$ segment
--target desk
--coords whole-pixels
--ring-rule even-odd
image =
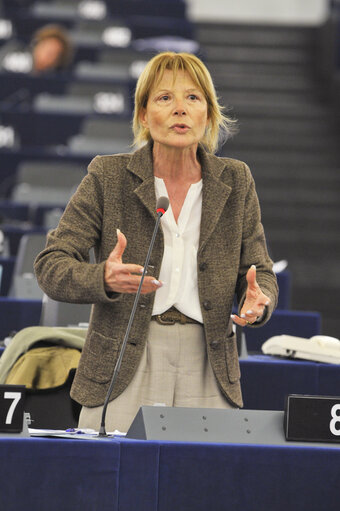
[[[52,210],[64,210],[66,204],[56,203],[55,204],[49,203],[44,203],[42,198],[41,204],[36,204],[22,203],[9,200],[0,200],[0,215],[4,220],[4,224],[8,223],[8,221],[16,221],[26,223],[27,226],[31,224],[31,227],[44,227],[45,215]]]
[[[32,234],[36,233],[40,234],[43,233],[47,234],[47,228],[39,226],[26,225],[18,225],[4,224],[2,226],[2,230],[5,236],[8,240],[9,244],[10,256],[16,256],[17,254],[20,242],[22,236],[26,234]]]
[[[211,444],[144,441],[121,439],[105,440],[77,440],[30,438],[26,439],[0,439],[0,459],[1,509],[8,511],[24,511],[38,509],[42,511],[187,511],[263,511],[269,509],[273,511],[339,511],[340,460],[340,449],[314,446],[273,446],[226,444]]]
[[[85,170],[91,159],[87,156],[70,154],[71,153],[65,154],[59,147],[58,151],[51,149],[46,146],[27,147],[14,150],[10,148],[0,148],[0,156],[2,164],[0,168],[0,196],[3,198],[8,197],[16,179],[16,172],[21,162],[28,161],[48,161],[46,162],[57,161],[64,162],[66,166],[69,163],[78,163],[83,165]]]
[[[286,270],[276,274],[279,291],[277,309],[290,309],[291,299],[291,293],[292,277],[290,271]]]
[[[4,257],[0,256],[0,266],[2,266],[2,275],[0,287],[0,296],[7,296],[10,288],[15,262],[16,257],[14,256]]]
[[[241,383],[244,401],[244,406],[246,409],[269,410],[284,410],[285,406],[285,397],[289,394],[295,393],[300,394],[340,396],[340,365],[334,364],[326,364],[309,361],[282,359],[284,358],[262,355],[254,355],[240,361],[241,373]]]
[[[317,312],[295,311],[275,309],[269,321],[264,325],[258,328],[244,328],[248,352],[261,352],[261,345],[272,336],[284,334],[307,338],[317,335],[321,333],[321,314]]]

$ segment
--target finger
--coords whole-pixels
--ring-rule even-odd
[[[231,317],[232,321],[236,324],[242,327],[247,326],[249,324],[251,324],[251,322],[247,321],[247,320],[240,317],[235,314],[232,314]]]
[[[114,280],[111,284],[112,289],[117,292],[124,293],[136,293],[140,285],[141,277],[134,275],[121,273],[116,275]],[[153,292],[160,288],[164,284],[153,277],[146,277],[143,282],[141,289],[141,293],[144,294]]]
[[[141,290],[142,295],[143,294],[146,294],[157,291],[159,288],[163,286],[163,284],[162,282],[155,279],[150,283],[143,283]]]
[[[131,275],[141,275],[143,270],[142,266],[134,264],[128,264],[118,263],[115,261],[111,261],[107,260],[105,267],[105,281],[108,283],[114,283],[117,281],[122,280],[126,281],[127,278]]]
[[[116,260],[120,261],[122,260],[122,256],[126,247],[127,243],[127,240],[124,234],[118,229],[117,230],[117,242],[114,248],[110,254],[108,259],[117,261]]]
[[[256,309],[250,309],[245,312],[243,311],[241,311],[240,317],[247,320],[248,321],[256,321],[257,319],[258,318],[262,316],[264,312],[264,308],[260,308]]]
[[[262,294],[258,299],[255,306],[263,309],[267,306],[270,305],[271,301],[269,298]]]
[[[270,303],[270,299],[265,295],[261,292],[254,299],[250,300],[248,299],[245,301],[241,310],[241,318],[243,313],[244,314],[251,316],[255,316],[259,317],[260,316],[264,313],[265,307],[269,305]]]
[[[151,283],[144,283],[143,281],[143,284],[141,288],[141,294],[148,294],[157,291],[163,284],[159,281],[154,281]],[[131,283],[122,287],[121,291],[119,292],[126,293],[131,293],[136,294],[139,288],[139,284],[137,283]]]
[[[123,273],[128,274],[134,274],[141,275],[143,271],[143,266],[131,263],[126,263],[128,264],[121,264],[119,270],[117,267],[117,270]]]
[[[256,266],[254,265],[252,265],[249,269],[246,276],[246,279],[249,287],[257,287],[256,274]]]

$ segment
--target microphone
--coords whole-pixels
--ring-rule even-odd
[[[169,200],[167,197],[163,196],[159,198],[156,205],[156,210],[157,214],[161,212],[161,216],[164,215],[167,210],[169,206]]]
[[[158,230],[161,218],[168,208],[169,206],[169,200],[167,197],[163,196],[157,200],[156,209],[157,217],[152,237],[145,261],[140,283],[136,295],[130,315],[129,320],[123,341],[121,348],[113,373],[109,388],[104,402],[99,433],[99,436],[107,436],[105,425],[106,412],[110,396],[120,369],[122,360],[124,355],[129,335],[134,318],[141,291],[142,286],[155,240]]]

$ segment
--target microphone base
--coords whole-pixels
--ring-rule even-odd
[[[106,430],[104,426],[101,426],[99,432],[99,436],[102,437],[107,437],[108,435],[107,436]]]

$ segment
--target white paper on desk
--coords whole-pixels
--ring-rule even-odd
[[[65,430],[43,429],[39,429],[29,428],[29,432],[30,436],[47,437],[59,437],[66,438],[87,439],[102,438],[97,431],[90,429],[77,429],[76,428],[74,432],[70,432]],[[111,437],[118,436],[124,436],[127,434],[116,430],[113,432],[108,432],[107,435]]]
[[[32,436],[42,436],[64,434],[65,432],[65,430],[58,430],[42,429],[28,428],[29,434]]]

